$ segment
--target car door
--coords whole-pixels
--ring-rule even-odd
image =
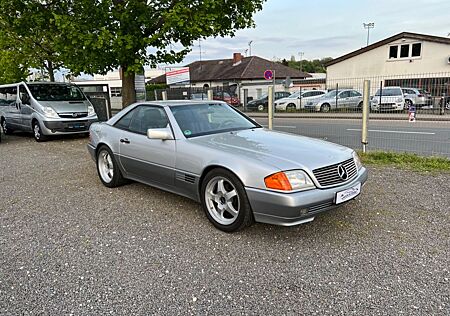
[[[353,108],[354,109],[358,107],[358,106],[362,100],[362,95],[358,92],[354,90],[350,90],[352,91],[349,91],[350,96],[349,101],[349,107]]]
[[[119,152],[120,162],[123,168],[129,177],[148,183],[159,185],[166,187],[174,185],[174,174],[176,151],[175,140],[167,140],[149,139],[147,136],[147,130],[153,128],[164,128],[168,126],[169,122],[164,108],[159,106],[140,105],[133,109],[133,114],[127,129],[122,130],[119,147]]]
[[[32,130],[31,121],[32,114],[34,110],[32,109],[31,104],[30,95],[25,86],[26,85],[20,84],[19,87],[19,96],[17,101],[19,105],[22,129],[27,130]]]
[[[340,108],[348,108],[350,104],[350,91],[343,91],[338,94],[337,107]]]

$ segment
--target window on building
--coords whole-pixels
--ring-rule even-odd
[[[111,97],[121,97],[122,95],[122,88],[120,87],[111,87]]]
[[[416,44],[412,44],[412,52],[411,57],[420,57],[421,55],[421,45],[422,47],[421,43],[414,43]]]
[[[406,45],[401,45],[400,52],[400,58],[407,58],[409,57],[410,45],[408,44],[404,44]]]
[[[390,46],[389,55],[389,59],[398,58],[398,46]]]

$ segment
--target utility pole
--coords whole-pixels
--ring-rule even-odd
[[[304,52],[298,52],[298,54],[300,58],[299,63],[300,71],[302,71],[302,62],[304,54]]]
[[[252,47],[251,46],[253,42],[252,40],[248,42],[249,50],[249,55],[251,58],[252,54],[252,49],[251,51]]]
[[[363,27],[368,30],[367,37],[367,46],[369,46],[370,30],[371,28],[372,30],[375,26],[375,23],[374,22],[370,22],[368,23],[363,23]]]

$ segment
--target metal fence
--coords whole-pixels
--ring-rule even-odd
[[[365,79],[370,81],[370,106],[368,136],[368,150],[374,150],[404,152],[410,152],[422,155],[433,155],[450,157],[450,73],[441,73],[437,74],[425,74],[376,77],[327,79],[326,85],[322,95],[316,96],[310,96],[305,92],[312,91],[298,87],[294,98],[275,101],[275,110],[274,129],[322,139],[341,144],[356,149],[361,149],[363,87]],[[249,112],[249,115],[254,117],[265,125],[268,125],[266,108],[261,112]]]

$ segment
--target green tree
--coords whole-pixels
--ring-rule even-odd
[[[236,30],[254,26],[252,17],[255,12],[262,9],[263,0],[161,0],[157,1],[137,0],[61,0],[59,6],[64,10],[52,12],[55,23],[62,34],[56,46],[66,67],[76,74],[83,72],[88,74],[103,73],[119,68],[122,72],[122,89],[123,105],[126,106],[135,101],[134,73],[146,65],[154,65],[158,63],[179,63],[189,51],[195,40],[212,36],[233,36]],[[177,51],[169,48],[173,44],[181,49]]]
[[[26,78],[28,75],[28,67],[26,63],[24,63],[16,53],[8,50],[2,49],[4,50],[0,50],[0,84],[5,84],[18,82],[26,80]]]
[[[30,67],[45,70],[48,74],[50,81],[55,81],[54,72],[63,65],[55,44],[62,36],[54,22],[53,14],[60,13],[64,10],[59,1],[33,0],[24,1],[22,0],[0,0],[0,50],[12,53],[3,57],[14,57],[10,62],[19,59],[25,64]]]
[[[334,59],[330,57],[326,57],[326,58],[319,59],[315,59],[310,61],[309,60],[295,61],[286,61],[284,58],[281,63],[286,65],[286,62],[289,67],[301,70],[308,73],[325,73],[326,71],[326,67],[325,65],[332,60]]]

